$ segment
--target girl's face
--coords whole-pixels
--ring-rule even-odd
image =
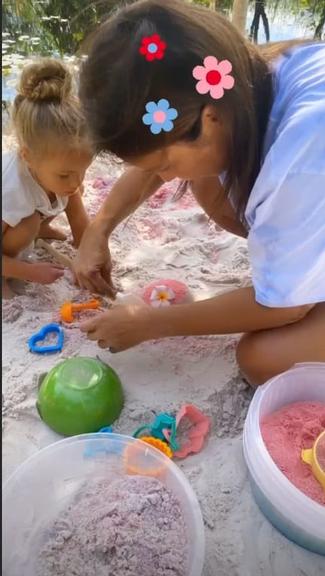
[[[197,139],[193,141],[181,141],[151,153],[136,158],[128,159],[130,163],[145,171],[157,174],[165,181],[169,181],[175,178],[179,178],[183,180],[197,180],[204,177],[217,176],[227,169],[227,153],[226,134],[223,126],[216,114],[215,109],[211,106],[206,106],[202,113],[201,122],[201,132]]]
[[[26,162],[32,175],[35,179],[46,192],[54,194],[58,196],[70,196],[74,194],[82,183],[84,179],[85,173],[91,162],[92,157],[89,151],[80,149],[76,150],[67,150],[63,151],[55,149],[49,153],[42,155],[37,155],[26,149],[22,149],[22,156]]]

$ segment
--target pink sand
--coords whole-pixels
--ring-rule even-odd
[[[266,417],[261,424],[262,436],[267,448],[275,463],[287,478],[302,492],[320,504],[325,505],[325,493],[321,486],[312,474],[310,467],[301,461],[301,449],[311,448],[319,434],[325,429],[325,404],[318,402],[299,402],[288,405]]]
[[[187,287],[184,283],[175,280],[169,279],[160,279],[155,281],[144,287],[142,297],[145,302],[150,305],[151,301],[150,299],[152,292],[156,287],[161,286],[165,286],[171,289],[175,295],[175,299],[171,300],[171,304],[180,304],[188,302],[192,300],[191,296]]]

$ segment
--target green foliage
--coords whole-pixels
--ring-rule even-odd
[[[222,11],[228,11],[230,10],[232,6],[233,0],[193,0],[195,4],[200,4],[210,8]]]
[[[102,19],[110,14],[113,9],[126,2],[111,0],[99,0],[95,1],[83,0],[4,0],[2,5],[3,31],[9,33],[12,41],[15,41],[15,51],[24,54],[31,54],[36,51],[44,56],[50,53],[67,54],[74,54],[79,48],[84,38]],[[6,54],[11,52],[10,47],[5,50]],[[39,42],[31,40],[37,37]],[[22,36],[26,37],[21,41]]]
[[[3,39],[4,71],[10,64],[10,54],[17,54],[23,56],[29,56],[35,53],[43,55],[51,54],[61,56],[65,54],[76,54],[82,46],[85,37],[107,16],[119,6],[136,1],[134,0],[3,0],[2,6],[3,26]],[[321,37],[325,16],[325,0],[267,0],[266,4],[268,15],[277,12],[290,12],[299,15],[303,13],[309,25]],[[188,0],[227,13],[231,10],[233,0]],[[255,5],[255,0],[250,0],[251,4]]]

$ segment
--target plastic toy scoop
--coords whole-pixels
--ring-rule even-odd
[[[78,304],[70,302],[66,302],[61,306],[60,310],[60,314],[61,318],[64,322],[69,323],[73,322],[74,313],[79,312],[85,310],[94,309],[98,309],[100,305],[99,301],[94,299],[90,301]]]
[[[307,464],[311,466],[312,473],[316,479],[321,485],[325,492],[325,429],[317,438],[312,448],[302,450],[301,455],[302,460]]]

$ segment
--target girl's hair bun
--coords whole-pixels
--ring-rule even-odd
[[[61,61],[49,58],[45,58],[28,65],[23,69],[18,92],[20,97],[25,98],[33,102],[52,101],[62,101],[70,95],[72,88],[72,76],[68,69]]]

